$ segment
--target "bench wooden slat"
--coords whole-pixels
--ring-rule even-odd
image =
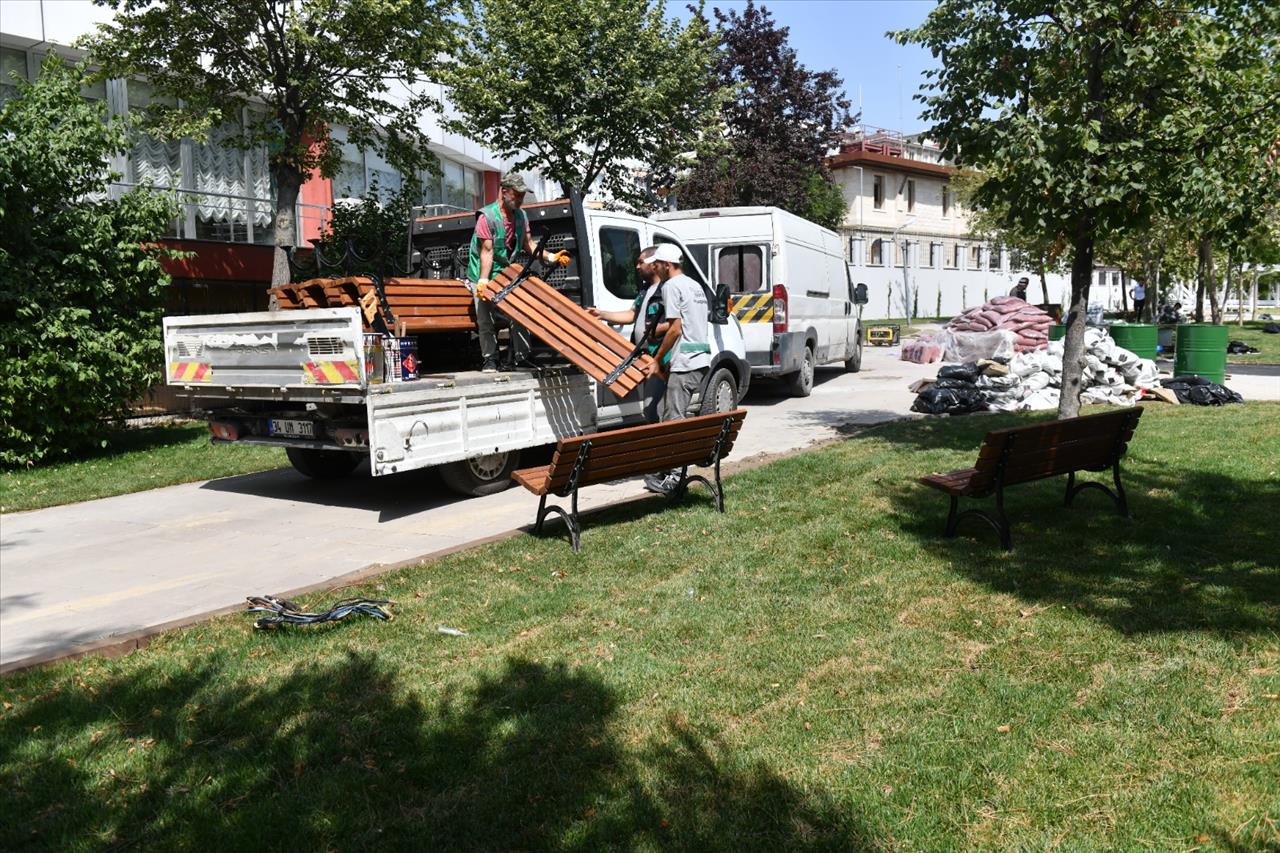
[[[602,465],[588,465],[588,470],[581,475],[578,486],[592,485],[689,465],[701,465],[706,463],[716,442],[712,439],[688,445],[682,445],[670,452],[654,450],[633,458],[621,458]],[[567,486],[571,471],[563,471],[551,476],[548,489],[555,493]],[[728,444],[722,446],[722,456],[732,450],[732,445]]]
[[[717,421],[676,433],[665,431],[661,434],[636,436],[626,443],[604,442],[596,444],[593,440],[589,458],[597,465],[608,458],[642,452],[649,449],[668,447],[673,441],[686,442],[697,440],[708,440],[712,445],[722,429],[722,421]],[[560,450],[559,461],[563,464],[571,465],[576,459],[581,442],[577,442]],[[733,422],[726,440],[734,440],[739,430],[740,422]],[[609,436],[611,433],[601,433],[601,437]]]
[[[515,471],[512,475],[512,479],[538,496],[546,493],[549,482],[550,465],[545,465]]]
[[[684,419],[624,428],[597,433],[571,437],[559,440],[559,450],[563,453],[587,440],[592,442],[593,450],[614,444],[625,443],[638,436],[646,437],[669,435],[696,429],[709,424],[716,424],[717,431],[726,417],[733,418],[734,428],[739,428],[745,416],[745,410],[738,409],[730,412],[698,416]]]

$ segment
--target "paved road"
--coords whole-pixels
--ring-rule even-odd
[[[417,560],[530,524],[538,501],[520,488],[485,498],[463,500],[445,489],[429,471],[320,484],[285,469],[4,516],[0,528],[0,668],[41,658],[243,604],[246,594],[285,593],[373,567]],[[880,422],[905,415],[913,398],[905,387],[916,378],[936,374],[936,368],[902,363],[897,348],[867,351],[865,370],[857,375],[821,370],[812,396],[798,400],[759,387],[747,399],[749,415],[732,459],[796,449],[838,435],[842,426]],[[584,510],[642,494],[639,481],[585,489],[581,501]]]

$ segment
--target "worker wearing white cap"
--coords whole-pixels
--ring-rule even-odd
[[[660,243],[651,258],[656,273],[663,282],[663,299],[668,327],[648,369],[650,376],[667,376],[667,386],[659,412],[663,422],[685,418],[693,395],[703,386],[710,365],[709,308],[705,289],[682,272],[683,256],[679,247],[671,243]],[[675,487],[679,476],[677,472],[670,472],[666,475],[652,475],[646,478],[645,488],[665,494]],[[669,366],[664,366],[667,353],[672,354]]]

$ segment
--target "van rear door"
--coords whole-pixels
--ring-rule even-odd
[[[748,363],[753,367],[770,365],[773,342],[773,299],[771,269],[772,257],[771,246],[763,243],[716,245],[711,247],[713,289],[724,285],[732,295],[731,309],[741,325]]]

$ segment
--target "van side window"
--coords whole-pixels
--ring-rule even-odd
[[[717,261],[717,283],[726,286],[731,293],[748,293],[758,291],[765,287],[765,277],[764,246],[726,246],[719,249]]]
[[[636,266],[641,250],[639,232],[631,230],[605,226],[600,228],[601,266],[602,279],[607,290],[616,297],[628,300],[634,299],[638,291],[638,276]]]

